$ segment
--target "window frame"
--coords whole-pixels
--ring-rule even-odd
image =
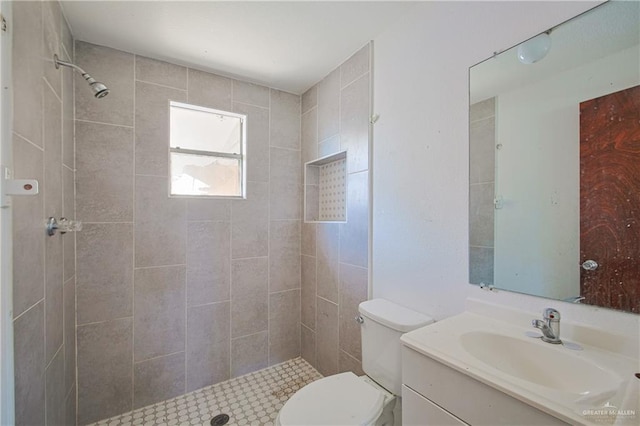
[[[247,186],[246,177],[246,168],[247,161],[246,157],[247,127],[247,115],[181,102],[169,100],[169,120],[168,124],[169,128],[168,153],[168,172],[169,178],[168,193],[170,198],[187,198],[210,199],[246,199]],[[240,154],[233,153],[190,149],[173,147],[171,139],[171,113],[172,107],[182,108],[192,110],[236,118],[240,120]],[[172,176],[171,161],[172,153],[219,158],[229,158],[239,160],[240,195],[212,195],[172,194]]]

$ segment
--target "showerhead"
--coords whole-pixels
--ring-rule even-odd
[[[88,83],[96,98],[101,99],[109,94],[109,90],[106,85],[93,79],[89,74],[83,73],[82,75]]]
[[[105,84],[97,81],[93,78],[81,68],[74,64],[67,62],[59,60],[57,54],[54,54],[54,63],[57,70],[60,65],[69,67],[74,69],[81,73],[82,77],[86,80],[95,96],[98,100],[108,95],[110,91]]]

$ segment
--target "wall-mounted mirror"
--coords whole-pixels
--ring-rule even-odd
[[[553,28],[539,36],[470,68],[470,283],[545,297],[640,313],[640,2],[611,1]]]

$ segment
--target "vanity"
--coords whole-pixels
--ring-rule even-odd
[[[581,425],[604,424],[634,425],[638,422],[640,381],[634,375],[639,367],[638,355],[618,353],[619,344],[625,337],[567,322],[563,323],[563,344],[544,343],[539,337],[541,333],[531,327],[531,321],[540,315],[515,310],[470,299],[465,312],[406,334],[401,338],[403,345],[403,425],[559,425],[564,424]],[[573,336],[591,336],[586,342],[572,340]]]

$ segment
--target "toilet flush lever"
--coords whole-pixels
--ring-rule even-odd
[[[364,318],[360,315],[356,315],[355,320],[358,324],[360,324],[364,323]]]

